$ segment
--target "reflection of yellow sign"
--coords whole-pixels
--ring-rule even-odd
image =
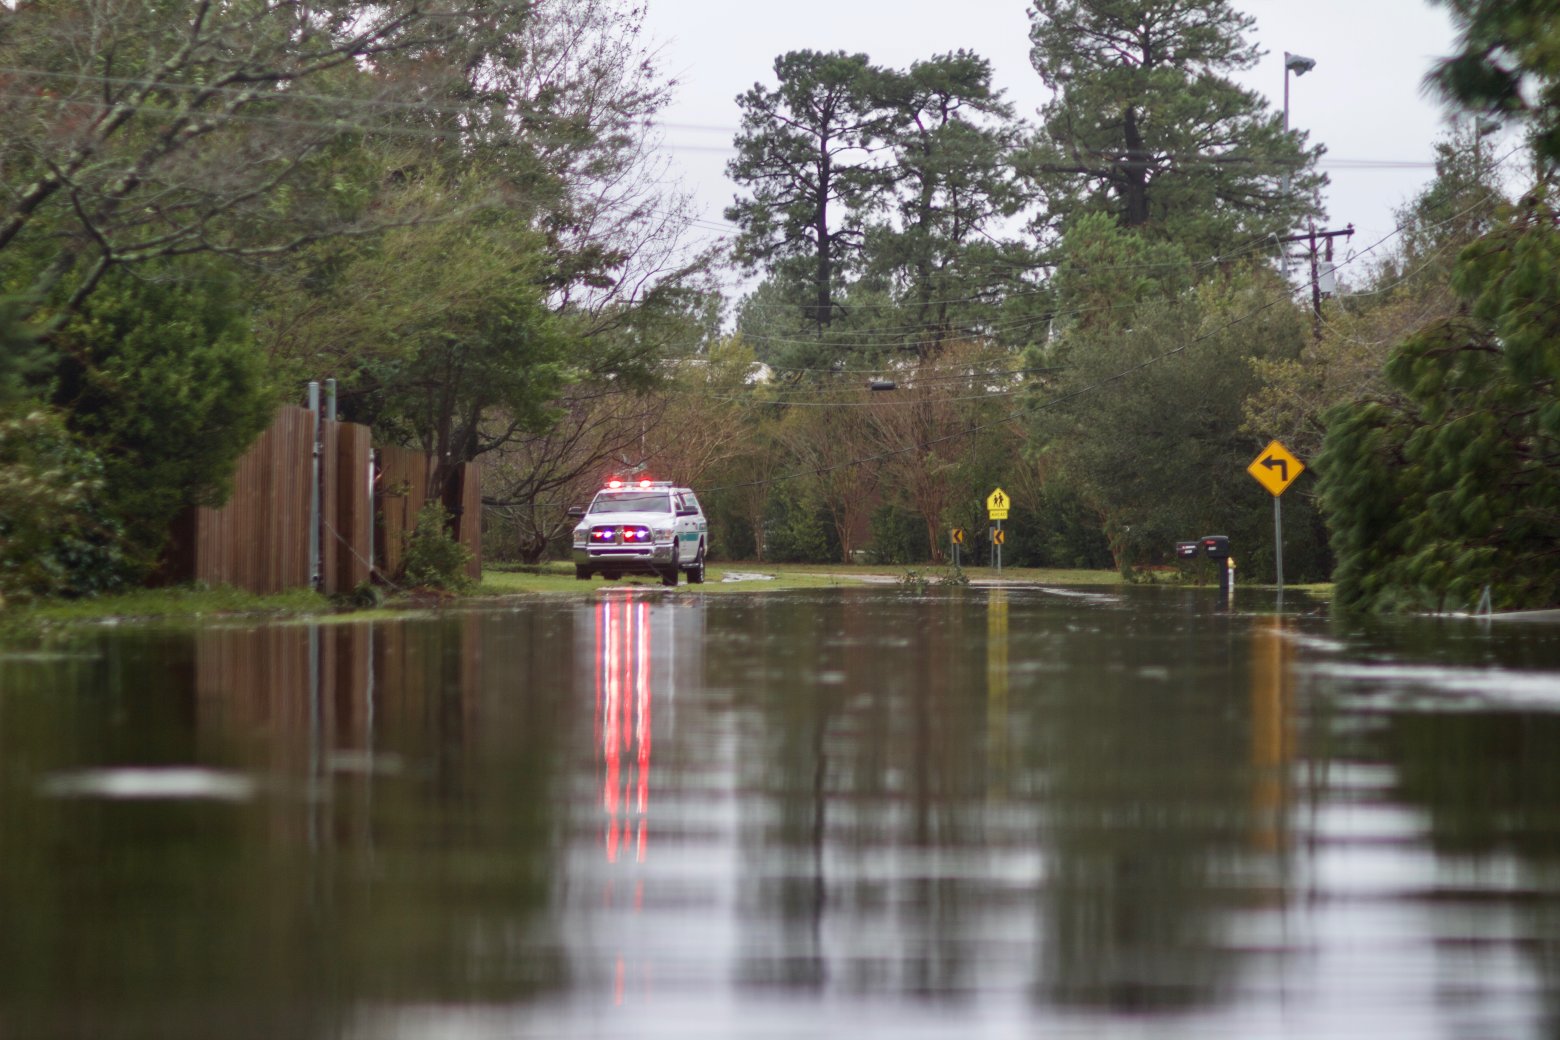
[[[961,545],[965,543],[965,531],[961,528],[953,528],[951,536],[953,543]]]
[[[1248,472],[1274,496],[1280,496],[1306,468],[1281,442],[1274,440],[1247,468]]]
[[[1008,774],[1010,741],[1008,732],[1009,670],[1009,639],[1008,608],[1005,589],[991,589],[988,610],[987,666],[988,700],[986,715],[988,724],[987,745],[987,764],[992,784],[987,790],[989,796],[999,796],[1005,793]]]
[[[1253,628],[1251,646],[1251,727],[1252,839],[1255,846],[1264,851],[1273,851],[1281,847],[1289,798],[1288,779],[1297,752],[1292,727],[1293,706],[1290,685],[1290,669],[1293,652],[1291,642],[1285,638],[1283,617],[1272,617],[1260,620]]]
[[[1005,544],[1005,531],[998,529],[992,533],[993,541],[994,545],[1001,545]]]
[[[1007,519],[1011,500],[1001,488],[996,488],[986,500],[989,518],[993,520]]]

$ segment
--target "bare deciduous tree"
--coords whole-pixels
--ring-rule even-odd
[[[21,282],[33,318],[50,317],[56,327],[86,299],[114,266],[198,252],[272,256],[326,236],[364,230],[376,221],[312,183],[318,158],[333,144],[373,131],[389,115],[416,103],[424,85],[414,77],[382,75],[382,64],[398,54],[453,48],[480,53],[496,26],[527,22],[532,6],[524,1],[394,0],[380,4],[289,0],[261,5],[229,5],[205,0],[187,5],[155,5],[117,0],[85,0],[74,4],[20,4],[0,16],[0,260],[14,271],[31,271]]]
[[[512,540],[512,547],[523,562],[534,563],[542,559],[550,542],[568,528],[567,507],[585,504],[609,471],[635,469],[642,459],[643,432],[659,424],[665,401],[649,395],[627,393],[606,383],[575,384],[560,403],[561,417],[543,434],[520,439],[503,437],[505,444],[490,453],[483,474],[485,508]]]

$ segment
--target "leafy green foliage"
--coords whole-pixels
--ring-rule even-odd
[[[1303,319],[1271,272],[1255,270],[1225,280],[1207,282],[1193,292],[1150,293],[1134,307],[1128,298],[1110,312],[1113,319],[1073,328],[1054,351],[1066,360],[1065,369],[1035,385],[1033,430],[1036,460],[1050,476],[1075,491],[1095,514],[1121,569],[1170,560],[1175,542],[1214,532],[1231,535],[1246,570],[1272,565],[1271,498],[1243,472],[1263,443],[1241,430],[1242,404],[1255,388],[1253,357],[1296,355],[1305,335]],[[1325,563],[1316,551],[1286,545],[1286,576],[1317,575]],[[1286,499],[1287,529],[1309,530],[1305,501],[1292,491]],[[1115,228],[1109,235],[1130,240],[1134,233]]]
[[[623,0],[579,0],[555,5],[505,6],[461,33],[470,54],[398,56],[388,62],[395,78],[428,79],[418,104],[395,109],[386,134],[369,136],[331,165],[349,198],[362,197],[390,230],[367,239],[329,241],[293,255],[269,288],[260,337],[296,380],[334,376],[344,417],[374,426],[379,438],[431,452],[438,461],[429,486],[440,493],[457,465],[525,444],[545,487],[521,481],[494,490],[515,509],[552,501],[573,443],[567,435],[551,436],[560,417],[579,418],[581,398],[604,397],[603,386],[632,398],[661,383],[667,359],[685,355],[699,340],[706,256],[690,256],[677,240],[688,216],[682,199],[665,185],[647,137],[671,90],[643,36],[643,6]],[[544,529],[528,539],[538,553],[550,535]]]
[[[1003,554],[1005,566],[1106,570],[1114,566],[1110,543],[1103,532],[1098,513],[1090,507],[1085,498],[1060,474],[1037,475],[1031,480],[1032,488],[1020,490],[1019,482],[1010,482],[1016,502],[1022,501],[1022,519],[1007,527]],[[1010,472],[1024,472],[1016,458]]]
[[[775,562],[812,562],[839,558],[838,542],[830,537],[831,530],[826,511],[812,490],[803,482],[787,482],[776,489],[769,499],[769,513],[765,522],[763,558]]]
[[[1302,458],[1315,459],[1326,431],[1321,415],[1335,404],[1391,397],[1393,392],[1385,375],[1389,355],[1400,343],[1427,325],[1456,316],[1461,304],[1450,286],[1454,264],[1461,250],[1494,227],[1494,214],[1503,200],[1497,169],[1480,147],[1477,130],[1464,126],[1435,144],[1436,177],[1419,196],[1396,212],[1401,233],[1393,249],[1364,276],[1358,289],[1324,305],[1321,339],[1307,342],[1299,357],[1266,358],[1256,361],[1261,387],[1246,403],[1246,427],[1255,437],[1277,437]]]
[[[892,504],[884,504],[874,511],[871,520],[872,546],[867,559],[874,564],[904,564],[925,562],[930,558],[923,524],[920,517],[904,507]]]
[[[1130,327],[1140,306],[1148,301],[1172,299],[1193,285],[1195,270],[1184,250],[1173,242],[1154,242],[1141,233],[1124,229],[1110,215],[1094,213],[1081,215],[1072,223],[1058,250],[1058,265],[1051,284],[1058,306],[1058,319],[1064,334],[1072,330],[1089,336],[1119,332]],[[1037,365],[1046,360],[1042,355],[1032,358]]]
[[[1365,609],[1470,609],[1488,585],[1498,605],[1536,607],[1560,604],[1560,553],[1553,533],[1560,528],[1560,266],[1560,238],[1553,210],[1541,200],[1532,200],[1507,216],[1507,224],[1469,247],[1458,262],[1454,283],[1468,312],[1426,327],[1395,350],[1386,371],[1397,398],[1339,406],[1329,413],[1324,455],[1317,461],[1338,564],[1339,601]]]
[[[1449,99],[1470,109],[1526,118],[1532,126],[1534,150],[1551,164],[1560,158],[1560,32],[1556,25],[1556,6],[1552,0],[1438,0],[1450,9],[1459,31],[1459,52],[1443,60],[1428,79]]]
[[[407,537],[404,577],[407,584],[415,588],[429,588],[458,592],[467,590],[472,582],[465,570],[471,559],[471,552],[448,534],[449,514],[439,502],[429,501],[419,512],[414,529]]]
[[[38,410],[25,415],[7,416],[0,410],[0,603],[5,599],[82,595],[113,587],[124,574],[117,523],[103,512],[101,497],[105,486],[102,461],[72,438],[58,415]]]
[[[272,418],[276,401],[242,311],[236,280],[217,263],[192,260],[145,267],[155,280],[116,271],[84,305],[82,313],[53,338],[60,352],[53,385],[54,402],[68,413],[68,426],[103,458],[103,508],[124,525],[126,557],[140,570],[154,566],[175,515],[188,506],[220,504],[227,496],[233,464]]]
[[[35,330],[29,328],[20,316],[25,309],[21,299],[0,297],[0,405],[28,396],[27,386],[35,381],[48,364],[48,355]]]
[[[356,371],[346,381],[350,416],[371,423],[392,439],[417,445],[452,465],[474,459],[506,437],[544,430],[552,420],[550,404],[570,377],[567,339],[559,333],[561,323],[547,310],[540,289],[527,278],[526,253],[483,236],[474,236],[457,249],[441,255],[427,252],[417,242],[404,254],[402,267],[413,269],[442,260],[447,273],[427,272],[438,290],[425,308],[412,305],[394,308],[397,321],[383,342],[389,348],[380,354],[360,353]],[[503,416],[503,426],[485,431],[483,423],[491,413]],[[442,472],[434,479],[433,487],[442,491]],[[395,268],[394,253],[381,261]],[[466,287],[454,283],[464,273]]]

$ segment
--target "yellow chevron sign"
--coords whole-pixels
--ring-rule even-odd
[[[1280,496],[1307,467],[1278,440],[1274,440],[1247,468],[1248,472],[1274,496]]]

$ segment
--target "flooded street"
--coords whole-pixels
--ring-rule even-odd
[[[1346,627],[1294,593],[1277,616],[1270,595],[1242,589],[1227,613],[1207,589],[891,588],[719,595],[639,589],[365,623],[223,626],[192,633],[105,628],[68,652],[0,657],[0,1037],[255,1038],[1199,1037],[1552,1037],[1560,1034],[1560,624],[1420,618]]]

